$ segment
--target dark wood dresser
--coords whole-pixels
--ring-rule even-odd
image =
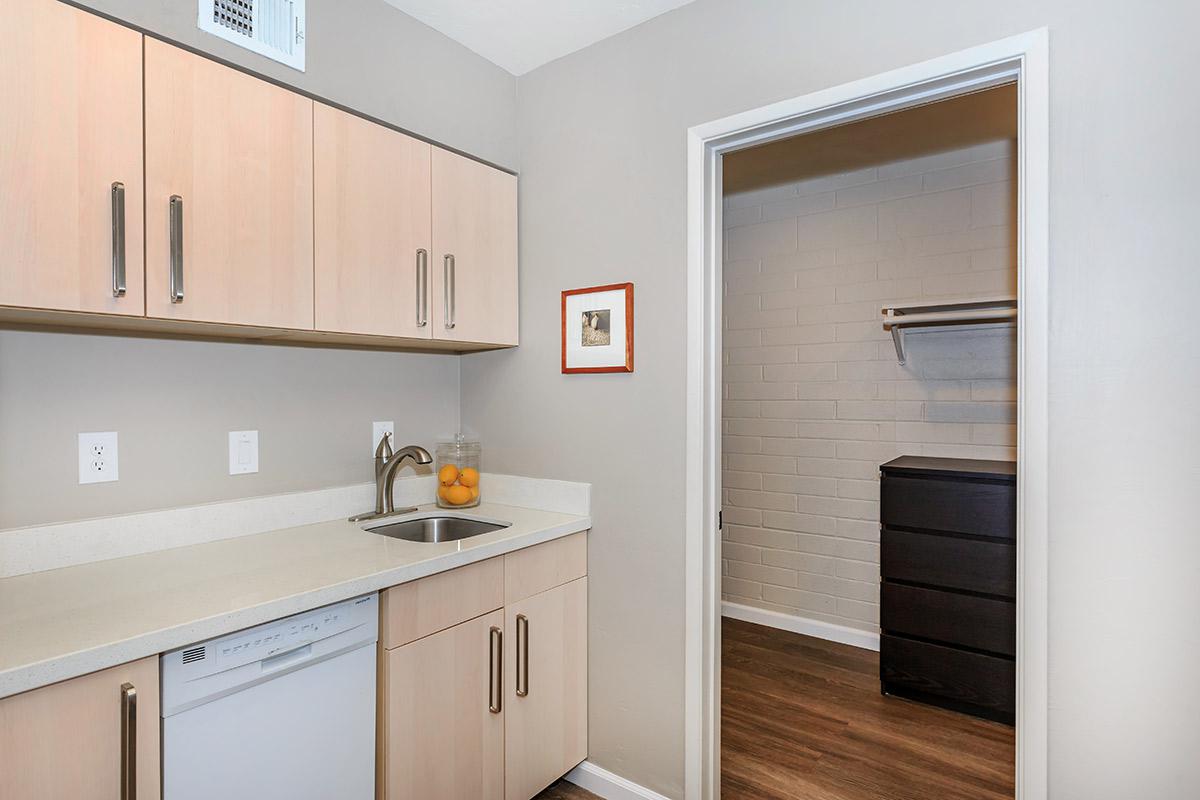
[[[904,456],[881,466],[881,620],[880,678],[881,692],[1012,724],[1014,719],[1016,620],[1016,465],[1010,462]]]

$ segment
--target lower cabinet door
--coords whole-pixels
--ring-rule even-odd
[[[7,800],[45,800],[50,797],[77,800],[155,800],[160,796],[159,695],[158,657],[150,657],[0,700],[0,798]]]
[[[505,607],[505,713],[506,747],[505,800],[528,800],[587,757],[587,578],[583,577]]]
[[[503,670],[504,611],[499,610],[385,652],[379,750],[381,769],[378,795],[386,800],[500,800],[504,790],[504,695],[499,673]]]

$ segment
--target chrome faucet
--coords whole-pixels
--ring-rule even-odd
[[[418,445],[410,445],[393,452],[391,444],[391,432],[382,437],[375,453],[376,505],[374,511],[350,517],[350,521],[360,521],[415,511],[416,507],[396,510],[394,506],[394,480],[399,467],[405,458],[412,458],[415,463],[424,465],[432,462],[432,458],[428,451]]]

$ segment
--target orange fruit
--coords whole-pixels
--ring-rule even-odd
[[[455,485],[446,487],[445,500],[453,505],[462,505],[471,501],[471,490],[467,487],[459,485]]]
[[[449,487],[442,485],[438,486],[438,497],[445,501],[447,500],[447,492]]]
[[[479,488],[476,486],[470,486],[471,499],[478,499],[480,494]]]
[[[474,487],[478,485],[479,481],[479,473],[476,469],[469,467],[465,467],[459,475],[459,481],[463,486],[470,487]]]
[[[439,470],[438,477],[441,484],[447,486],[453,485],[459,477],[459,471],[456,465],[450,464],[446,464]]]

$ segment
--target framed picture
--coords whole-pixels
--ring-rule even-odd
[[[634,312],[633,283],[622,283],[566,291],[562,291],[562,374],[633,372]]]

